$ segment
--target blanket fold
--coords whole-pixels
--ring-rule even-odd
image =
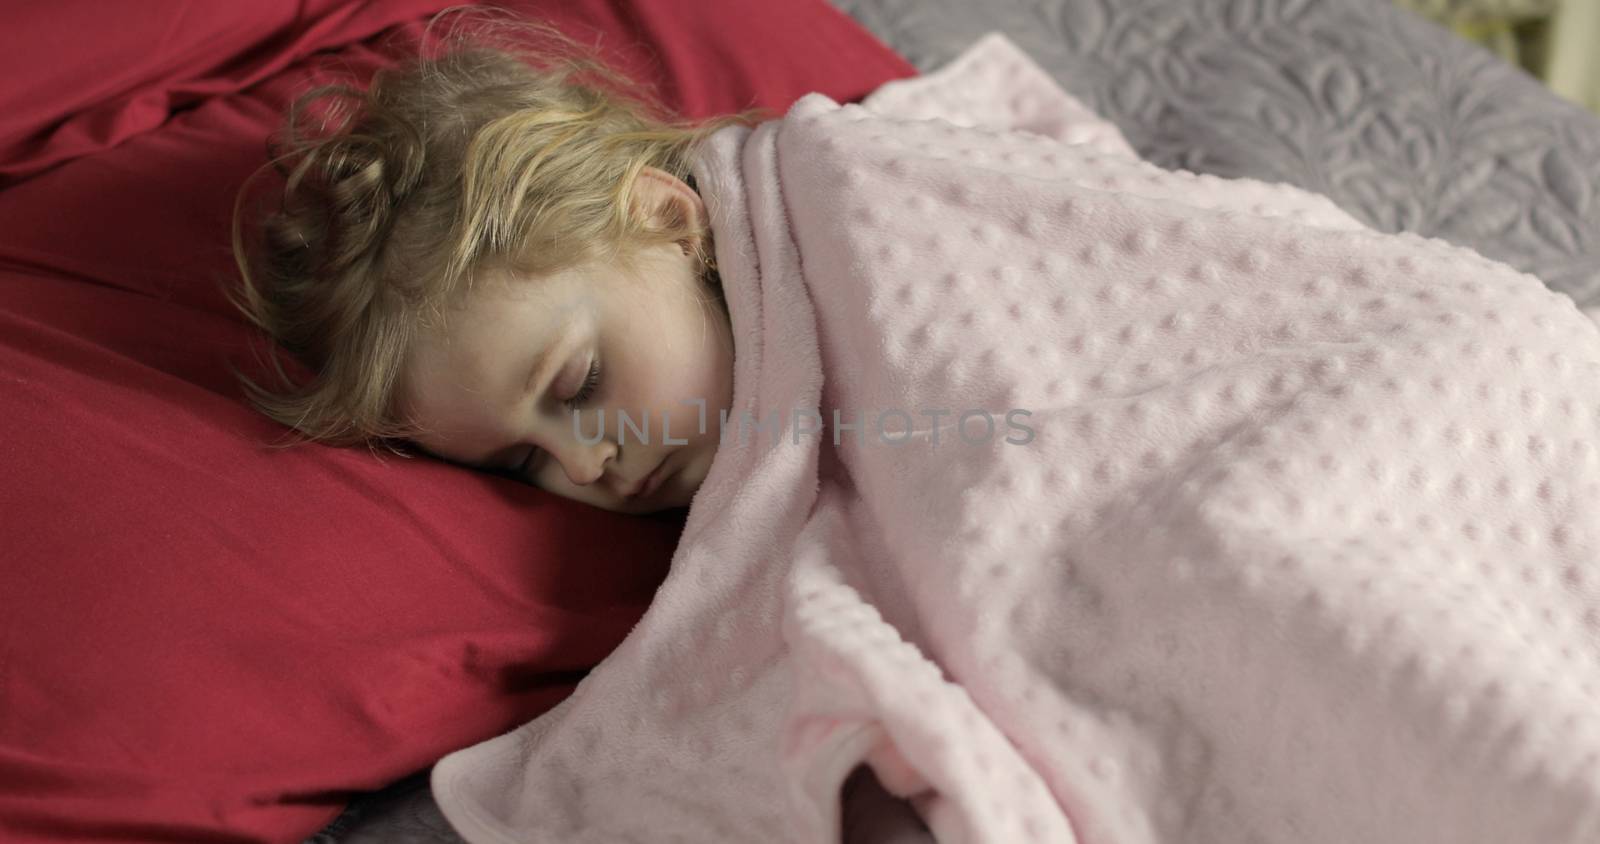
[[[1600,840],[1600,506],[1600,331],[1570,301],[1532,277],[1437,239],[1371,232],[1324,198],[1286,186],[1168,171],[1141,162],[1118,133],[1061,90],[1004,37],[990,35],[938,75],[888,84],[859,106],[808,95],[778,121],[717,133],[694,170],[710,213],[736,340],[734,415],[775,424],[731,429],[693,506],[668,580],[634,633],[559,707],[521,729],[441,760],[432,781],[443,812],[469,841],[837,841],[840,785],[859,764],[914,806],[940,842],[1574,842]]]

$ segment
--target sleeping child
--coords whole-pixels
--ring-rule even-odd
[[[282,200],[253,251],[237,231],[244,311],[314,373],[306,382],[248,388],[260,409],[316,441],[399,443],[625,513],[690,506],[669,573],[637,627],[558,707],[517,730],[441,759],[430,783],[443,813],[468,841],[829,841],[839,837],[842,786],[863,766],[942,842],[1600,841],[1600,572],[1600,330],[1535,277],[1437,239],[1372,231],[1323,197],[1291,187],[1155,168],[1006,39],[991,34],[939,72],[887,84],[856,105],[807,94],[778,119],[670,126],[557,71],[534,71],[493,50],[467,50],[384,74],[310,136],[304,107],[291,116]]]
[[[617,81],[601,63],[575,55],[543,72],[510,52],[477,45],[379,73],[366,91],[330,86],[303,95],[291,113],[278,165],[288,173],[279,209],[262,223],[258,250],[249,250],[236,221],[235,251],[244,282],[235,300],[247,317],[317,374],[310,380],[273,386],[243,381],[256,407],[315,442],[408,444],[460,465],[507,475],[597,507],[634,514],[687,505],[708,472],[732,395],[733,343],[704,206],[688,169],[700,141],[739,115],[692,126],[664,122],[623,92],[573,81],[584,72]]]

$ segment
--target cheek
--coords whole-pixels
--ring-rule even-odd
[[[705,400],[708,419],[715,420],[719,411],[728,409],[732,402],[732,360],[731,343],[726,326],[708,321],[704,331],[696,330],[693,336],[691,361],[680,376],[680,384],[685,396]],[[719,314],[707,314],[707,319],[726,319]]]
[[[619,403],[646,405],[654,417],[666,410],[676,419],[684,414],[692,418],[698,414],[693,400],[704,400],[708,421],[715,421],[718,411],[728,408],[731,403],[732,363],[728,327],[712,320],[727,320],[719,312],[707,313],[702,327],[700,313],[681,306],[668,312],[672,315],[670,330],[634,333],[635,341],[627,345],[622,354],[627,371],[624,393],[618,396]]]
[[[714,424],[718,411],[725,408],[727,399],[719,391],[715,372],[711,371],[714,361],[696,350],[682,349],[653,354],[647,349],[636,350],[636,361],[631,367],[625,392],[618,396],[618,405],[625,407],[635,407],[648,412],[650,418],[657,425],[663,417],[670,416],[674,438],[685,436],[682,432],[694,428],[699,418],[698,400],[704,400],[707,424]]]

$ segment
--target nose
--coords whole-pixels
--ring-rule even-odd
[[[555,450],[554,455],[571,483],[580,486],[586,486],[597,481],[603,476],[606,464],[614,459],[619,447],[615,441],[602,438],[598,443],[586,444],[567,436]]]
[[[621,449],[617,442],[605,437],[605,422],[591,422],[580,429],[584,435],[579,441],[578,430],[574,430],[573,420],[567,419],[564,430],[552,430],[545,440],[550,442],[550,454],[562,467],[562,472],[566,472],[566,479],[577,486],[588,486],[601,478],[605,473],[606,464],[615,459]],[[599,439],[594,441],[597,424]]]

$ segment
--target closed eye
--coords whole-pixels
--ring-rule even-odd
[[[592,362],[581,388],[565,403],[576,412],[577,406],[589,400],[599,388],[601,368],[598,359]],[[532,483],[532,479],[529,473],[540,453],[540,448],[529,446],[522,454],[520,459],[516,461],[505,471],[510,477]]]
[[[582,404],[592,397],[600,382],[600,362],[596,359],[592,362],[584,382],[580,389],[566,402],[570,408],[576,410],[576,406]]]

